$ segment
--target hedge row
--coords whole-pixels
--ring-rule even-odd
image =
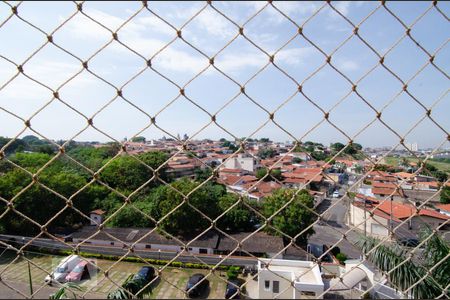
[[[174,267],[182,268],[205,269],[211,269],[214,267],[212,265],[196,263],[187,263],[174,261],[169,264],[169,266]],[[165,260],[150,259],[148,258],[143,259],[136,257],[126,257],[121,261],[140,263],[144,261],[150,264],[155,265],[167,265],[169,261]],[[104,254],[93,253],[83,252],[78,252],[77,254],[83,257],[88,258],[92,258],[110,260],[114,261],[119,260],[119,256]],[[38,248],[37,251],[51,254],[60,255],[70,255],[75,253],[70,250],[51,250],[43,248]],[[216,270],[220,270],[227,271],[231,269],[237,271],[241,271],[243,267],[233,266],[227,266],[221,265],[216,268]]]

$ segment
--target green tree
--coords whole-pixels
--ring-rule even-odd
[[[203,217],[199,212],[192,208],[193,206],[207,216],[211,218],[217,217],[220,213],[220,209],[218,203],[218,198],[226,193],[225,188],[221,185],[207,183],[198,188],[199,183],[185,178],[183,178],[170,184],[170,187],[165,185],[159,187],[153,190],[149,197],[149,201],[153,202],[151,214],[154,218],[158,220],[165,216],[176,207],[177,209],[161,222],[160,228],[169,233],[175,235],[185,236],[203,231],[210,225],[210,221]],[[188,194],[192,192],[185,202],[183,196]]]
[[[25,142],[20,139],[16,139],[4,150],[7,155],[15,152],[19,150],[17,149],[22,149],[21,151],[25,150],[27,145]],[[5,145],[11,141],[11,139],[10,138],[0,137],[0,149],[2,149]]]
[[[276,151],[274,149],[270,148],[261,148],[258,152],[258,154],[257,154],[261,159],[265,159],[274,157],[276,155]]]
[[[302,162],[303,160],[302,159],[298,157],[294,157],[292,161],[294,164],[297,164]]]
[[[155,226],[154,222],[149,218],[139,212],[140,211],[145,214],[149,215],[152,209],[151,210],[152,203],[144,201],[137,201],[124,207],[120,209],[118,213],[111,219],[109,224],[113,227],[135,227],[146,228]],[[117,205],[111,212],[117,211],[122,205]]]
[[[195,176],[195,180],[198,181],[203,181],[209,178],[212,174],[212,170],[209,168],[202,169],[200,168],[196,168],[194,172]]]
[[[327,160],[327,156],[328,157],[324,152],[317,151],[315,151],[311,153],[311,157],[316,160],[319,161],[323,161]]]
[[[333,144],[332,143],[330,147],[332,151],[336,153],[342,150],[345,146],[345,145],[339,142]]]
[[[124,192],[132,192],[152,178],[154,173],[148,166],[155,170],[165,162],[167,158],[166,154],[162,152],[148,152],[143,154],[138,155],[138,159],[130,156],[123,156],[115,158],[101,173],[101,177],[107,184]],[[146,186],[150,187],[161,184],[159,180],[154,179]],[[160,178],[165,179],[165,167],[159,170],[158,175]]]
[[[448,186],[444,186],[441,191],[440,196],[440,202],[444,204],[449,204],[450,202],[450,187]]]
[[[134,137],[130,140],[133,142],[140,143],[144,143],[146,142],[146,138],[142,136],[136,136],[138,137]]]
[[[272,222],[272,226],[291,237],[293,237],[305,230],[296,240],[296,244],[305,245],[309,236],[314,233],[313,227],[307,228],[316,220],[316,216],[309,209],[313,210],[314,203],[314,199],[306,190],[302,190],[295,195],[296,190],[288,189],[279,189],[265,199],[263,208],[263,212],[266,217],[270,217],[289,201],[292,199],[294,200],[284,209],[273,217]],[[266,228],[269,232],[279,235],[280,233],[270,228]]]
[[[218,220],[218,225],[221,229],[226,230],[233,232],[244,232],[252,230],[254,225],[255,215],[252,211],[241,202],[230,210],[226,212],[227,213]],[[227,210],[234,204],[239,201],[239,197],[234,194],[225,194],[219,198],[219,207],[222,212]]]
[[[272,169],[270,172],[269,176],[265,177],[264,180],[265,181],[270,181],[275,179],[277,180],[281,180],[283,179],[281,171],[278,169]],[[257,179],[259,180],[265,176],[266,176],[268,170],[266,169],[268,168],[261,168],[257,170],[256,175]]]

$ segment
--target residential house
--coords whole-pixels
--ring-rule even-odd
[[[416,237],[418,232],[425,224],[432,228],[436,228],[441,225],[450,218],[449,216],[432,209],[424,208],[419,209],[410,204],[405,204],[389,200],[375,200],[374,198],[358,195],[350,206],[349,209],[348,221],[349,225],[354,226],[370,235],[381,237],[389,237],[389,229],[399,228],[394,230],[398,236],[407,237]]]
[[[97,209],[90,212],[90,225],[98,225],[102,223],[103,222],[103,218],[106,212],[100,209]]]
[[[260,259],[258,262],[258,299],[271,299],[275,298],[290,299],[300,299],[306,296],[317,298],[324,292],[324,284],[319,267],[316,263],[308,261],[302,261],[275,259]]]
[[[236,156],[230,158],[230,159],[226,160],[224,164],[224,168],[231,169],[242,169],[252,173],[256,171],[259,167],[259,159],[255,157],[248,154],[243,154],[241,153]]]
[[[152,251],[179,252],[184,251],[185,255],[196,254],[208,254],[227,255],[232,252],[236,256],[247,256],[252,255],[260,257],[275,257],[283,258],[284,250],[284,246],[282,237],[276,236],[272,236],[264,232],[244,232],[232,234],[226,236],[219,232],[212,230],[202,233],[199,237],[193,236],[175,239],[169,238],[159,234],[154,228],[104,228],[100,230],[97,226],[85,226],[72,234],[73,242],[87,244],[94,246],[120,248],[128,247],[137,242],[134,246],[134,251]],[[189,243],[187,250],[183,247]],[[251,238],[246,238],[252,234]]]

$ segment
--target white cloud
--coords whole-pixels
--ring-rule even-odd
[[[338,68],[343,71],[355,71],[360,69],[360,65],[354,61],[352,60],[343,60],[338,62],[337,61]]]
[[[176,31],[171,27],[165,23],[160,19],[153,15],[149,15],[151,16],[144,16],[136,18],[136,22],[140,25],[144,25],[138,29],[141,31],[156,31],[163,34],[172,35],[176,34]]]
[[[155,63],[157,67],[161,67],[167,70],[178,72],[189,73],[194,74],[199,72],[202,68],[206,67],[209,63],[208,59],[204,58],[200,56],[194,56],[182,51],[177,50],[169,48],[160,53],[155,59]]]
[[[223,17],[217,13],[210,9],[206,9],[199,14],[195,19],[201,27],[205,29],[208,33],[212,35],[217,36],[224,38],[228,38],[236,34],[237,30],[234,24],[231,23]]]
[[[175,35],[174,30],[155,16],[139,16],[119,30],[119,39],[128,46],[145,56],[150,57],[165,46],[170,39],[165,40],[155,37],[161,34]],[[155,57],[155,67],[159,67],[170,71],[194,74],[208,65],[208,60],[200,55],[194,55],[184,50],[171,45]],[[187,27],[193,38],[203,41],[207,40],[208,36],[218,36],[226,39],[235,34],[234,26],[212,10],[206,9],[196,17],[197,25],[206,30],[207,34],[199,36],[200,31]],[[225,72],[235,72],[247,68],[260,67],[269,60],[264,54],[251,50],[251,52],[243,50],[242,53],[226,53],[216,60],[220,61],[221,67]],[[70,29],[79,37],[93,40],[104,38],[100,35],[105,33],[105,30],[98,26],[92,26],[91,22],[81,19],[74,19],[70,24]],[[281,50],[276,59],[287,64],[297,65],[303,63],[311,49],[305,48]],[[90,10],[89,15],[112,30],[116,30],[125,20],[97,10]],[[287,12],[304,14],[313,10],[317,5],[313,3],[299,3],[277,2],[278,6]],[[173,17],[180,18],[193,15],[199,8],[195,6],[187,9],[178,9],[172,12]],[[276,38],[274,34],[257,32],[269,50],[274,48],[270,45]],[[129,51],[115,43],[111,47],[116,51],[123,53]],[[260,1],[253,4],[245,4],[248,6],[261,7]],[[279,15],[275,10],[271,10]]]
[[[306,15],[314,13],[318,8],[319,8],[320,4],[316,2],[306,1],[302,2],[284,1],[277,1],[273,2],[273,4],[287,15],[295,14]]]
[[[336,7],[342,14],[346,16],[349,12],[349,8],[351,3],[350,1],[341,1],[337,2]]]
[[[74,63],[58,62],[48,59],[35,64],[32,60],[27,64],[24,65],[24,73],[36,80],[54,89],[58,87],[65,81],[78,72],[82,68],[81,65]],[[51,95],[50,91],[38,84],[31,81],[23,76],[19,76],[10,83],[1,93],[3,98],[18,100],[32,100],[36,98],[36,96],[48,91],[49,95]],[[76,83],[80,86],[84,86],[90,83],[87,81],[79,81]],[[4,73],[0,70],[0,76]]]
[[[265,54],[253,52],[255,53],[245,52],[247,53],[240,53],[226,54],[217,59],[217,65],[222,71],[227,72],[236,72],[241,70],[245,68],[255,68],[263,66],[268,60],[268,58]]]
[[[275,57],[275,59],[291,65],[296,65],[305,64],[307,58],[313,53],[314,53],[314,49],[311,47],[304,47],[304,48],[282,49]]]

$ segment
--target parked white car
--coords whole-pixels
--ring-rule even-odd
[[[45,279],[45,283],[50,285],[57,282],[63,283],[66,281],[66,277],[78,264],[81,260],[80,256],[74,255],[70,255],[62,260],[61,262],[50,275],[47,275]]]
[[[339,198],[340,195],[338,191],[335,191],[332,195],[333,198]]]

